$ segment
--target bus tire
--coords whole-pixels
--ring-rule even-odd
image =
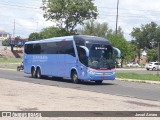
[[[42,78],[41,72],[40,68],[37,68],[36,73],[37,78],[40,79]]]
[[[36,71],[34,67],[32,67],[31,72],[31,76],[32,78],[36,78]]]
[[[80,82],[78,78],[77,72],[75,71],[73,71],[71,75],[72,81],[76,84],[78,84]]]
[[[99,80],[95,81],[95,83],[99,85],[102,84],[103,80]]]

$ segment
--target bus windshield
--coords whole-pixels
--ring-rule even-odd
[[[88,67],[96,69],[109,69],[114,68],[114,62],[115,62],[113,54],[113,49],[110,45],[94,44],[87,44],[87,46],[89,50],[88,65]]]

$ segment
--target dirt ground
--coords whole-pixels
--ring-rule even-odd
[[[0,111],[160,111],[160,102],[158,101],[143,100],[141,99],[125,97],[106,94],[87,91],[73,89],[54,86],[50,86],[31,83],[16,81],[9,80],[0,78]],[[76,120],[92,120],[90,119],[99,120],[104,120],[108,119],[108,120],[112,119],[119,120],[144,120],[142,119],[149,120],[154,120],[154,119],[158,120],[158,118],[149,118],[145,117],[139,118],[114,118],[116,117],[108,118],[91,118],[93,117],[87,118],[64,118],[61,117],[57,118],[36,118],[36,119],[45,120],[51,119],[62,120],[71,120],[69,119]],[[22,118],[28,120],[32,119],[34,120],[35,118]],[[3,118],[6,120],[12,119],[14,118]],[[23,119],[21,118],[16,118],[16,120],[19,119]]]

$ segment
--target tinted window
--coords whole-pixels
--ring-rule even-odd
[[[25,53],[28,54],[33,54],[33,44],[26,44],[25,47]]]
[[[41,54],[41,46],[38,42],[37,44],[34,44],[33,50],[33,54]]]
[[[58,53],[61,54],[69,54],[73,56],[75,56],[74,47],[73,46],[73,42],[71,41],[62,41],[57,43],[58,47]]]
[[[47,43],[40,43],[41,49],[41,54],[47,54]]]
[[[56,42],[49,42],[51,43],[46,43],[46,47],[45,50],[47,54],[57,54],[58,52],[58,46]]]
[[[75,50],[74,52],[73,42],[71,41],[63,41],[59,42],[54,42],[44,43],[28,44],[25,45],[25,53],[28,54],[69,54],[73,56],[75,56]]]
[[[58,47],[56,43],[54,42],[55,43],[51,42],[49,43],[42,43],[30,44],[26,44],[25,47],[25,53],[28,54],[57,54],[58,52]]]

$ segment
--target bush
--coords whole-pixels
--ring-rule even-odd
[[[6,39],[2,41],[2,45],[5,46],[10,46],[10,40],[8,39]]]

